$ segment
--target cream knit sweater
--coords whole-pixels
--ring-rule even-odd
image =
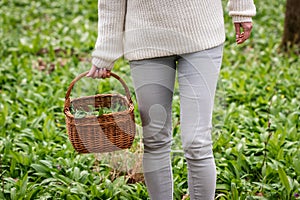
[[[100,68],[112,68],[115,60],[123,56],[129,60],[136,60],[180,54],[189,53],[211,48],[221,44],[225,41],[225,37],[223,13],[221,0],[98,0],[98,37],[96,42],[95,49],[92,54],[92,64]],[[251,17],[255,15],[256,11],[253,0],[229,0],[228,4],[229,14],[232,18],[234,22],[242,22],[251,21]]]

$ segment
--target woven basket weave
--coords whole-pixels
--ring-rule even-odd
[[[123,86],[125,90],[126,96],[119,94],[98,94],[96,95],[77,98],[70,100],[70,94],[74,84],[89,72],[86,72],[81,74],[72,81],[66,93],[64,109],[67,130],[69,138],[75,150],[80,153],[95,153],[110,152],[130,148],[133,142],[135,136],[136,130],[134,118],[134,106],[131,99],[129,90],[125,82],[117,75],[111,72],[111,76],[117,79]],[[98,116],[86,116],[82,118],[75,118],[70,110],[71,106],[75,109],[81,109],[88,111],[91,107],[96,108],[110,108],[114,104],[118,104],[127,109],[119,112],[115,112]]]

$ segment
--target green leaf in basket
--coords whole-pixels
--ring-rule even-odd
[[[88,104],[89,112],[92,112],[96,110],[94,106],[90,105],[89,106]]]
[[[105,107],[104,109],[103,107],[103,114],[108,114],[112,112],[110,108]]]
[[[76,110],[75,114],[74,115],[75,118],[83,118],[88,114],[84,111],[80,110]]]
[[[98,115],[99,116],[103,115],[103,109],[101,108],[99,108]]]
[[[97,116],[99,112],[97,111],[92,111],[94,112],[89,112],[89,115],[92,115]]]
[[[117,112],[121,111],[121,105],[120,104],[116,104],[115,108],[114,109],[115,112]]]

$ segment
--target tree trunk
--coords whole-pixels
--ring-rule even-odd
[[[283,48],[284,46],[286,50],[289,47],[296,45],[300,46],[300,0],[287,0],[286,4],[285,21],[284,28],[284,32],[282,42]]]

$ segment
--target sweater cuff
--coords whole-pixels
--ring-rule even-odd
[[[108,70],[112,70],[112,69],[114,66],[114,61],[113,63],[109,63],[97,57],[92,57],[92,65],[96,66],[98,68],[106,68]]]
[[[241,16],[235,15],[236,16],[232,16],[232,20],[234,23],[245,22],[252,22],[252,17]]]
[[[252,17],[256,15],[256,8],[254,4],[253,0],[229,0],[228,4],[229,14],[232,18],[233,22],[250,22],[252,21]]]

